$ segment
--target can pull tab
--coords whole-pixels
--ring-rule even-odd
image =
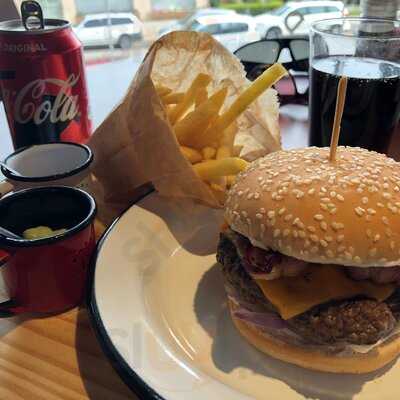
[[[24,26],[26,30],[33,30],[44,29],[44,24],[43,13],[41,8],[38,2],[31,0],[27,1],[23,1],[21,5],[21,11],[22,21]]]

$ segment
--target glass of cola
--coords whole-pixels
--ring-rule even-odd
[[[329,146],[335,110],[337,88],[340,77],[348,76],[348,84],[339,144],[353,146],[357,146],[388,154],[399,160],[400,154],[400,21],[379,19],[343,18],[318,21],[312,27],[310,41],[310,144],[316,146]]]

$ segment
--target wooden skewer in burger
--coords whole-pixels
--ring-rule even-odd
[[[310,369],[339,373],[365,373],[378,369],[393,360],[400,352],[400,171],[400,164],[384,155],[358,148],[337,146],[347,82],[345,77],[340,81],[331,148],[309,148],[276,152],[257,160],[238,176],[227,198],[225,212],[227,227],[221,234],[216,257],[221,265],[233,321],[240,333],[258,349],[276,358]]]

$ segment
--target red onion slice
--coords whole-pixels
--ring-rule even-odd
[[[260,312],[252,312],[244,308],[239,308],[233,311],[233,315],[237,318],[249,323],[256,325],[265,329],[272,329],[276,330],[288,328],[288,324],[276,313]]]

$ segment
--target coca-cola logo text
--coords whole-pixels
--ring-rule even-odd
[[[17,95],[14,106],[14,117],[16,121],[22,124],[26,123],[31,120],[37,125],[39,125],[48,119],[52,123],[63,122],[72,120],[79,114],[78,95],[71,95],[70,92],[79,79],[80,75],[71,74],[67,80],[63,80],[52,78],[34,80],[25,86]],[[36,100],[40,100],[45,93],[46,87],[49,83],[60,87],[53,103],[49,100],[45,100],[38,107]]]
[[[5,43],[0,42],[0,51],[8,52],[13,53],[29,53],[42,52],[47,51],[47,49],[43,43]]]

